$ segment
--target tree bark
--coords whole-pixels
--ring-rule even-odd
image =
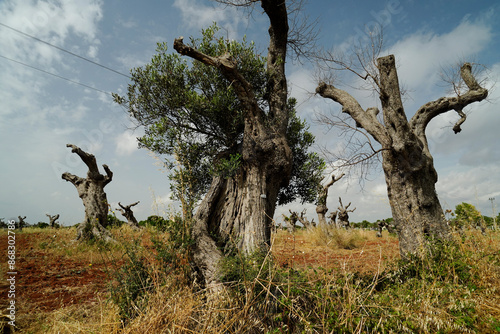
[[[333,174],[331,180],[323,187],[321,189],[318,195],[318,203],[316,207],[316,211],[318,215],[318,218],[319,226],[325,226],[327,225],[326,214],[328,212],[327,203],[328,191],[331,186],[345,175],[343,172],[337,179]]]
[[[403,106],[394,56],[390,55],[378,59],[377,63],[379,74],[374,80],[379,89],[379,95],[383,112],[383,124],[377,118],[378,108],[363,110],[357,101],[348,93],[331,85],[320,83],[315,92],[325,98],[329,98],[341,104],[344,112],[348,114],[382,146],[383,169],[385,176],[389,200],[394,220],[394,226],[399,236],[401,257],[405,258],[410,254],[417,254],[428,247],[427,239],[449,239],[449,229],[435,189],[435,184],[438,178],[428,146],[425,130],[429,122],[435,117],[448,111],[455,110],[461,118],[453,129],[456,134],[461,131],[460,127],[465,120],[464,107],[474,102],[481,101],[487,97],[488,91],[479,85],[471,72],[471,64],[465,63],[461,68],[461,76],[468,88],[468,91],[455,97],[443,97],[425,104],[420,108],[408,122]]]
[[[108,204],[104,188],[112,179],[113,174],[107,165],[103,165],[106,175],[100,174],[94,155],[85,152],[75,145],[67,144],[66,146],[72,148],[72,153],[76,153],[88,167],[87,178],[82,178],[67,172],[62,174],[62,178],[67,181],[72,183],[76,188],[85,208],[85,220],[78,226],[76,239],[82,241],[100,240],[107,241],[112,241],[111,234],[105,228],[107,224]]]
[[[175,39],[174,49],[179,53],[190,57],[219,70],[231,84],[244,110],[244,129],[241,147],[241,164],[235,176],[224,178],[220,176],[214,177],[210,188],[194,216],[192,235],[194,240],[193,259],[203,282],[209,287],[216,290],[219,282],[218,273],[218,264],[222,257],[235,251],[247,254],[260,250],[266,251],[270,245],[271,225],[279,189],[290,181],[292,165],[292,155],[286,139],[288,121],[287,92],[285,69],[288,28],[287,13],[285,2],[262,0],[261,5],[270,20],[269,34],[270,38],[267,61],[268,83],[268,110],[264,111],[259,104],[252,86],[237,70],[237,65],[229,54],[213,57],[204,54],[184,44],[182,38]]]
[[[116,209],[121,212],[121,213],[127,220],[128,225],[134,229],[140,229],[140,227],[137,221],[131,208],[141,202],[138,201],[134,203],[126,206],[121,205],[120,201],[119,204],[120,208]]]
[[[61,215],[57,214],[53,216],[52,216],[48,214],[45,215],[49,218],[49,226],[52,228],[57,228],[59,227],[56,221],[60,216]]]

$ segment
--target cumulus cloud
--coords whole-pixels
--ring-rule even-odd
[[[432,31],[422,30],[407,37],[389,48],[388,52],[396,55],[398,67],[398,74],[401,81],[407,86],[410,91],[418,91],[428,93],[436,90],[436,85],[440,80],[440,73],[442,68],[454,64],[461,59],[469,59],[480,52],[486,47],[493,37],[492,27],[482,20],[472,21],[468,19],[464,19],[461,23],[450,32],[442,34],[438,34]]]
[[[138,146],[137,141],[137,136],[129,131],[126,131],[116,137],[115,141],[116,145],[116,153],[121,156],[128,156],[132,154],[136,151]]]

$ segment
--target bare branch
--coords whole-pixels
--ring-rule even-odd
[[[429,122],[438,115],[454,110],[458,113],[461,118],[453,127],[453,131],[457,133],[461,131],[460,125],[465,122],[466,116],[463,112],[463,108],[469,104],[483,100],[488,96],[488,90],[481,87],[472,73],[472,65],[469,63],[464,63],[461,67],[460,72],[461,78],[468,88],[468,91],[462,94],[457,90],[457,96],[451,97],[442,97],[434,101],[429,102],[420,107],[410,121],[410,126],[417,135],[422,138],[425,136],[425,130]]]
[[[106,176],[104,178],[104,186],[108,184],[108,183],[112,181],[113,174],[112,172],[106,164],[103,164],[103,167],[106,173]]]
[[[75,145],[71,144],[67,144],[66,146],[72,148],[72,153],[76,153],[87,166],[89,169],[89,176],[93,177],[99,175],[99,172],[95,157],[95,156],[89,153],[85,152]]]
[[[342,111],[350,115],[355,120],[357,124],[364,129],[377,141],[382,144],[388,143],[388,137],[385,129],[376,117],[376,109],[370,108],[366,111],[362,109],[357,100],[345,91],[328,84],[321,82],[316,89],[316,93],[325,98],[328,98],[342,105]]]
[[[63,179],[70,182],[74,185],[77,186],[85,180],[86,179],[77,176],[68,172],[66,172],[62,174],[62,179]]]

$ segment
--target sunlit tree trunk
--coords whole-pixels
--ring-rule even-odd
[[[107,165],[103,165],[106,175],[100,174],[94,155],[85,152],[75,145],[67,144],[66,146],[72,148],[72,153],[76,153],[88,167],[87,178],[82,178],[67,172],[62,174],[62,178],[67,181],[72,183],[76,188],[85,208],[85,217],[83,222],[78,226],[77,233],[77,240],[86,241],[96,240],[111,241],[112,239],[111,234],[104,228],[107,224],[108,204],[104,188],[112,179],[113,174]]]

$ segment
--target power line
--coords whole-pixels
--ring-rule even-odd
[[[93,90],[112,96],[113,95],[109,92],[104,91],[85,84],[66,78],[61,76],[30,65],[24,63],[4,56],[0,54],[0,58],[3,58],[10,61],[27,67],[44,73],[67,81]]]
[[[37,41],[59,50],[86,61],[93,64],[101,67],[115,73],[126,77],[130,79],[131,78],[129,75],[125,74],[106,66],[79,55],[65,49],[57,46],[33,36],[23,32],[19,30],[4,24],[0,22],[0,26],[7,28],[25,36],[33,39]]]

